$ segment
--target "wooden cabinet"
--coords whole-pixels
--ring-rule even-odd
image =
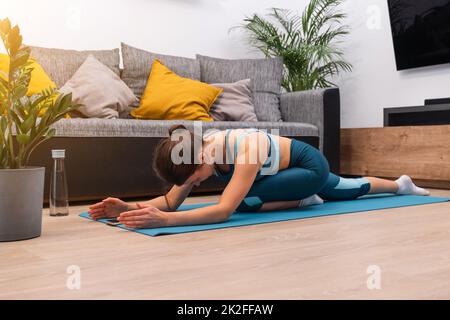
[[[340,174],[344,176],[373,176],[391,179],[395,179],[404,174],[411,176],[416,184],[425,187],[445,188],[450,190],[450,125],[435,125],[431,126],[409,126],[374,128],[355,128],[341,129],[341,165]]]

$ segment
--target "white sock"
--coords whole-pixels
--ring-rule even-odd
[[[407,175],[403,175],[396,180],[395,181],[398,186],[398,190],[395,194],[408,195],[421,195],[425,196],[430,195],[430,192],[427,190],[419,187],[414,184],[411,178]]]
[[[299,206],[299,207],[303,207],[311,205],[321,204],[325,203],[323,202],[325,201],[316,194],[315,194],[311,196],[301,200]]]

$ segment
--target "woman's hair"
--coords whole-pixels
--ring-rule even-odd
[[[170,127],[169,132],[169,137],[160,141],[156,147],[153,160],[153,169],[158,177],[168,183],[177,185],[178,186],[183,185],[186,181],[196,170],[201,165],[195,160],[198,156],[198,150],[196,150],[194,141],[200,139],[202,142],[202,137],[196,136],[183,125],[180,124]],[[183,162],[179,164],[175,164],[172,159],[172,150],[179,144],[184,144],[177,155],[184,159],[183,150],[190,150],[190,158],[188,163]],[[181,140],[172,140],[172,133],[178,129],[187,130],[183,133],[188,135],[187,140],[185,134]]]

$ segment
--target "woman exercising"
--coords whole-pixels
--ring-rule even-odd
[[[387,180],[374,177],[344,178],[331,173],[328,162],[318,149],[304,142],[267,133],[258,129],[230,129],[222,131],[215,131],[200,137],[187,130],[182,124],[169,129],[170,137],[161,141],[156,148],[153,164],[153,169],[160,178],[173,186],[167,194],[142,203],[128,204],[117,198],[108,198],[91,206],[88,214],[94,219],[117,217],[119,222],[130,228],[153,228],[167,226],[207,224],[226,221],[234,211],[247,212],[258,212],[278,210],[321,204],[326,200],[334,201],[355,199],[366,194],[386,193],[424,195],[430,195],[429,191],[416,186],[408,175],[403,175],[395,181]],[[176,211],[190,193],[191,189],[213,175],[228,183],[217,204],[184,211]],[[179,139],[173,139],[176,133]]]

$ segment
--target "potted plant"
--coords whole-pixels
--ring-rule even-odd
[[[37,237],[41,235],[44,179],[45,167],[27,167],[31,153],[39,144],[51,138],[55,132],[50,126],[63,117],[67,113],[79,107],[73,104],[71,94],[61,95],[54,89],[49,89],[29,97],[27,93],[31,77],[30,48],[23,45],[19,27],[17,26],[12,27],[8,19],[0,20],[0,35],[9,58],[9,70],[5,72],[0,71],[0,215],[0,241],[10,241],[27,239]]]
[[[344,0],[311,0],[301,15],[290,10],[275,8],[270,9],[269,19],[264,18],[257,14],[245,18],[243,24],[237,28],[243,28],[249,35],[250,44],[259,50],[267,57],[282,57],[285,69],[282,85],[287,92],[307,90],[334,86],[330,79],[341,71],[351,71],[352,66],[343,59],[343,52],[338,46],[340,38],[347,35],[349,31],[349,27],[341,23],[346,14],[337,9]]]

